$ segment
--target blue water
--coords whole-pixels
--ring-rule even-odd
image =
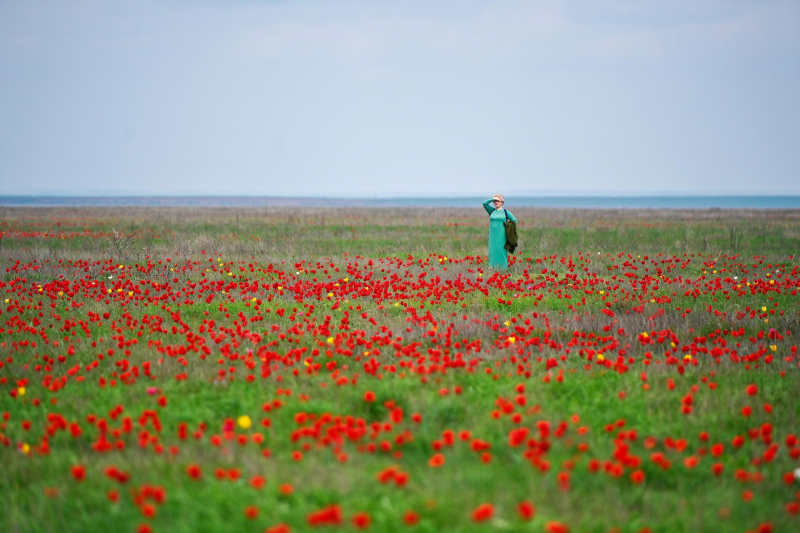
[[[0,196],[0,206],[244,206],[328,206],[332,207],[351,206],[374,207],[470,207],[479,206],[485,198],[466,197],[396,198],[319,198],[297,197],[227,196],[109,196],[105,197],[51,196]],[[735,209],[747,208],[762,209],[800,209],[800,196],[570,196],[543,196],[539,197],[508,197],[505,204],[509,207],[593,208],[601,209],[636,208],[704,209],[712,208]]]

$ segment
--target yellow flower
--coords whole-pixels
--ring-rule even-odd
[[[597,355],[597,359],[599,362],[603,362],[605,359],[602,353],[601,353]]]
[[[243,429],[248,429],[252,426],[252,422],[249,416],[245,415],[242,416],[240,416],[237,420],[239,426]]]
[[[329,344],[333,344],[334,342],[334,338],[332,337],[328,337],[326,342]]]
[[[511,343],[515,343],[516,341],[515,337],[511,336],[512,337],[508,337],[508,342]]]
[[[684,361],[691,361],[692,358],[690,354],[686,354],[684,357]]]
[[[21,450],[23,454],[28,455],[30,451],[30,447],[29,444],[25,443],[23,443],[21,447]]]
[[[777,345],[770,345],[771,352],[772,351],[774,352],[777,351]]]
[[[233,273],[232,272],[228,272],[227,275],[229,276],[233,276]]]
[[[26,388],[24,387],[18,387],[17,391],[19,396],[24,396],[26,392]]]
[[[642,336],[645,338],[648,338],[649,336],[647,332],[643,332]]]
[[[510,324],[510,321],[505,321],[504,324],[506,327],[510,326],[511,322]]]
[[[334,294],[329,292],[328,295],[329,299],[330,298],[334,296]]]
[[[124,267],[121,263],[118,267],[119,269],[123,269]]]
[[[599,291],[600,296],[601,295],[604,295],[605,291],[603,290]]]
[[[255,303],[256,301],[257,303],[257,298],[255,297],[254,297],[250,300]]]
[[[767,307],[766,306],[762,306],[762,312],[766,312],[767,311]]]

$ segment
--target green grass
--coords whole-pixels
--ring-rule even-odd
[[[26,532],[134,531],[143,523],[157,531],[260,531],[283,521],[297,531],[308,531],[307,515],[325,506],[340,503],[346,520],[341,531],[356,531],[349,519],[357,512],[369,512],[372,531],[542,531],[551,519],[569,524],[571,531],[742,532],[771,521],[776,531],[795,531],[799,522],[784,507],[797,498],[798,484],[786,485],[783,476],[797,467],[785,439],[800,430],[800,413],[797,359],[785,362],[797,345],[799,297],[789,291],[725,296],[719,291],[686,297],[687,286],[662,282],[657,293],[634,293],[621,265],[631,257],[658,254],[690,263],[665,275],[691,279],[734,276],[763,279],[779,263],[788,277],[797,263],[799,219],[791,212],[693,214],[516,211],[523,243],[507,283],[526,279],[546,287],[525,293],[493,285],[449,303],[414,295],[397,305],[351,294],[335,311],[330,300],[295,302],[292,293],[239,294],[192,295],[192,306],[170,301],[148,306],[88,300],[78,309],[59,298],[54,319],[47,299],[11,288],[10,281],[23,276],[28,285],[59,279],[58,259],[113,259],[139,288],[179,278],[175,286],[212,280],[278,283],[268,264],[295,277],[293,262],[326,263],[299,279],[333,283],[348,276],[348,262],[373,260],[373,280],[406,270],[381,258],[414,259],[408,279],[417,281],[430,252],[459,260],[448,264],[431,257],[427,278],[488,280],[493,272],[465,257],[485,254],[484,215],[452,209],[421,220],[420,211],[299,210],[300,223],[291,223],[284,211],[170,210],[79,213],[58,225],[48,210],[23,218],[7,214],[5,220],[14,230],[110,232],[112,226],[141,234],[131,250],[119,257],[105,238],[77,236],[63,239],[6,237],[0,240],[0,290],[24,309],[0,305],[1,342],[0,431],[0,489],[4,495],[0,530]],[[635,338],[641,332],[668,328],[687,346],[697,336],[745,327],[745,337],[724,337],[742,356],[762,347],[776,360],[749,365],[700,353],[682,375],[664,362],[669,343],[641,346]],[[235,331],[238,325],[264,336],[261,344],[281,356],[300,349],[323,369],[309,375],[302,360],[263,377],[261,360],[250,370],[241,357],[256,345]],[[587,361],[578,351],[602,346],[567,346],[575,332],[617,339],[632,361],[626,374]],[[429,351],[444,351],[449,324],[458,332],[451,341],[481,341],[481,351],[447,348],[480,361],[471,372],[461,368],[421,375],[409,368],[433,364]],[[520,447],[509,447],[509,431],[524,426],[537,441],[541,422],[550,423],[546,468],[534,466]],[[212,351],[171,357],[147,346],[149,340],[176,347],[187,342],[185,332],[172,333],[174,312]],[[377,376],[366,373],[365,341],[388,330],[413,356],[381,344]],[[591,461],[612,462],[621,443],[642,463],[618,476],[588,470]],[[163,486],[168,496],[153,518],[144,517],[133,498],[143,485]],[[78,438],[61,429],[48,437],[49,455],[24,451],[43,442],[50,414],[82,427]],[[329,422],[312,435],[301,433],[325,417],[363,421],[368,431],[357,439]],[[101,431],[87,420],[90,415],[108,421],[111,441],[124,443],[124,448],[101,453],[92,448]],[[770,423],[779,450],[773,461],[755,464],[769,446],[748,435]],[[58,330],[65,320],[76,322],[107,311],[111,317],[91,324],[91,338]],[[393,465],[410,476],[406,487],[378,483],[377,474]],[[775,304],[784,316],[736,318],[736,312]],[[518,397],[517,385],[524,384],[525,406],[514,405],[520,423],[496,412]],[[137,332],[145,315],[162,317],[167,333]],[[470,520],[471,511],[487,501],[495,506],[495,517],[481,524]],[[527,523],[518,517],[515,506],[525,499],[536,504],[536,517]],[[577,289],[552,281],[553,271],[592,283]],[[223,424],[249,415],[253,426],[224,435]],[[199,326],[208,319],[226,330],[219,344]],[[36,335],[13,326],[15,317],[40,320]],[[39,271],[4,272],[18,261],[47,265]],[[131,474],[122,486],[103,473],[111,465]],[[43,385],[44,374],[67,379],[64,388],[53,392]],[[157,411],[163,430],[138,422],[145,411]],[[489,463],[471,448],[472,438],[488,443]],[[216,479],[216,468],[240,470],[238,481]],[[785,337],[781,340],[748,340],[772,327]],[[764,476],[762,481],[737,481],[737,468]],[[85,465],[87,478],[79,484],[69,472],[75,464]],[[653,453],[662,453],[673,465],[666,471],[650,460]],[[309,333],[327,316],[331,316],[329,335]],[[411,305],[423,316],[430,312],[436,324],[412,321]],[[202,479],[195,481],[185,471],[192,462],[203,467]],[[743,234],[734,259],[730,231],[734,226]],[[143,430],[165,449],[138,445]],[[236,438],[261,433],[264,442],[240,445]],[[120,376],[135,366],[140,377],[126,386]],[[233,273],[206,271],[220,257]],[[148,262],[164,262],[146,274],[129,269]],[[420,514],[416,527],[402,523],[408,509]],[[717,442],[725,445],[723,456],[714,459],[707,451]],[[504,323],[514,319],[531,333],[520,335]],[[260,516],[250,521],[243,512],[248,505],[258,506]],[[257,474],[268,482],[260,491],[247,482]],[[646,480],[637,486],[628,476],[638,467]],[[437,451],[446,457],[441,468],[428,466]],[[200,260],[200,269],[180,271],[186,260]],[[570,472],[569,490],[561,490],[559,474]],[[8,394],[27,378],[24,397]],[[112,436],[130,416],[132,431]],[[455,443],[442,446],[445,431],[455,431]],[[140,342],[120,349],[117,335]],[[692,396],[692,413],[681,413],[687,394]],[[239,313],[264,320],[237,324]],[[178,439],[179,424],[188,424],[188,439]],[[683,451],[665,445],[671,440],[687,442]],[[710,472],[715,461],[725,466],[721,477]],[[670,296],[669,304],[650,303],[655,296]],[[399,424],[391,418],[396,406],[404,412]],[[691,455],[700,459],[693,469],[683,464]],[[53,357],[51,371],[34,369]],[[737,435],[746,438],[740,449],[730,444]],[[293,495],[281,494],[281,484],[292,484]],[[753,383],[760,391],[753,398],[744,392]],[[106,497],[110,490],[120,491],[117,504]],[[106,279],[98,267],[90,272],[92,279]],[[587,253],[592,263],[580,262],[577,251]],[[643,364],[648,350],[659,363]],[[199,440],[192,435],[204,423],[207,427]],[[509,334],[520,338],[516,344],[503,344]],[[142,375],[147,362],[156,380]],[[124,411],[113,420],[110,413],[119,405]],[[572,272],[560,259],[576,261]],[[705,312],[708,304],[726,316]],[[297,323],[303,335],[288,332]],[[525,346],[535,336],[544,343]],[[258,310],[249,298],[262,298]],[[552,434],[564,422],[564,435]],[[37,332],[44,327],[49,345]],[[400,434],[412,439],[398,445]],[[649,320],[661,308],[665,315]]]

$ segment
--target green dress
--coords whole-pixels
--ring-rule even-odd
[[[508,214],[508,219],[518,222],[512,213],[502,208],[496,210],[492,204],[493,200],[491,198],[483,202],[483,206],[490,216],[489,237],[489,267],[495,269],[507,269],[508,252],[504,247],[506,243],[505,231],[506,211]]]

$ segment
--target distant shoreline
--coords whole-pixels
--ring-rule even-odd
[[[93,207],[135,206],[148,207],[266,207],[270,206],[291,207],[468,207],[478,205],[486,198],[466,197],[443,197],[413,198],[409,197],[377,198],[276,197],[262,196],[69,196],[1,195],[0,206],[9,207]],[[744,196],[740,195],[718,196],[535,196],[507,197],[507,205],[519,207],[618,209],[622,208],[687,209],[800,209],[800,196]]]

